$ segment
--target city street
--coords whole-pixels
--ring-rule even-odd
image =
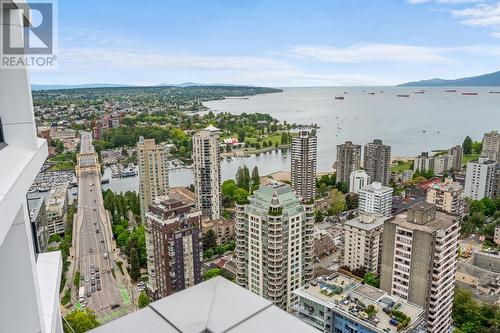
[[[92,145],[90,133],[82,133],[81,148],[81,153],[79,161],[78,183],[79,187],[78,196],[77,232],[75,236],[77,268],[80,273],[80,286],[85,286],[85,300],[86,306],[94,310],[101,321],[108,321],[125,314],[134,306],[129,293],[123,282],[122,275],[114,261],[114,257],[112,247],[111,226],[104,208],[101,192],[99,167],[97,163],[97,158]],[[82,307],[82,304],[76,306]]]

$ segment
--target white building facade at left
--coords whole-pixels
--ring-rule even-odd
[[[9,69],[0,67],[0,265],[1,269],[0,280],[0,332],[63,333],[59,303],[59,290],[62,265],[60,252],[37,253],[37,238],[32,231],[26,196],[28,190],[46,159],[48,152],[46,140],[37,137],[35,125],[30,85],[27,70],[23,68]],[[10,18],[10,24],[3,22],[3,13],[0,13],[0,35],[3,35],[4,29],[9,29],[11,38],[22,44],[23,22],[20,11],[14,11]]]

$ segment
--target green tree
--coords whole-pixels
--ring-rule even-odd
[[[331,211],[334,215],[344,211],[347,209],[346,200],[344,194],[342,193],[337,189],[333,189],[331,193]]]
[[[321,182],[318,189],[318,192],[322,197],[325,196],[326,193],[328,189],[327,185],[323,182]]]
[[[69,333],[67,332],[83,333],[88,331],[101,325],[98,321],[94,312],[94,311],[88,308],[83,311],[76,310],[72,312],[65,317],[65,321],[63,323],[64,332]]]
[[[246,190],[242,188],[239,188],[235,190],[234,195],[234,199],[237,204],[244,204],[248,203],[248,198],[249,194]]]
[[[358,207],[359,195],[355,193],[347,193],[345,197],[346,199],[346,201],[347,209],[352,210],[350,209],[354,209]]]
[[[130,276],[132,280],[133,281],[137,281],[140,277],[141,273],[140,272],[140,267],[138,253],[136,248],[132,248],[130,251],[129,263],[130,265]]]
[[[205,272],[202,277],[204,281],[208,280],[217,276],[221,275],[221,269],[219,268],[214,268]]]
[[[215,231],[211,229],[209,229],[203,236],[202,240],[203,246],[203,250],[206,251],[209,249],[214,248],[217,246],[217,237]]]
[[[472,139],[468,136],[466,136],[462,145],[463,150],[463,154],[467,156],[470,156],[472,152],[473,143]]]
[[[244,128],[240,128],[238,132],[238,142],[244,142],[246,137],[246,130]]]
[[[345,194],[346,193],[349,191],[349,187],[347,183],[343,182],[338,182],[336,186],[339,191]]]
[[[366,284],[379,288],[380,284],[380,279],[374,273],[370,272],[369,272],[365,274],[363,280]]]
[[[148,295],[143,291],[142,291],[139,296],[138,299],[138,305],[139,309],[141,309],[149,305],[151,301]]]
[[[237,169],[236,178],[236,183],[238,187],[248,190],[249,188],[250,177],[250,173],[248,168],[246,165],[242,165],[244,166]]]
[[[482,150],[482,142],[474,142],[472,145],[472,152],[476,154],[480,154]]]
[[[251,178],[252,182],[252,186],[254,189],[259,187],[258,186],[260,185],[260,178],[258,168],[259,167],[255,166],[252,171]]]
[[[80,272],[78,271],[76,271],[74,275],[73,284],[76,287],[78,287],[80,282]]]

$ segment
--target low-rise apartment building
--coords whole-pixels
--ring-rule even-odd
[[[378,214],[369,214],[361,213],[359,216],[347,221],[343,224],[344,228],[344,257],[343,264],[353,271],[357,269],[362,269],[379,275],[380,269],[382,246],[382,239],[384,222],[389,218]]]
[[[314,327],[320,331],[326,333],[402,333],[417,332],[425,327],[424,309],[420,306],[394,296],[374,287],[362,283],[358,280],[340,273],[335,273],[331,275],[318,277],[310,283],[293,292],[300,298],[298,304],[293,307],[293,314],[303,321]]]
[[[53,188],[50,191],[47,198],[46,213],[47,211],[47,226],[48,234],[51,235],[64,233],[66,224],[66,217],[68,202],[68,193],[66,184],[60,184],[62,185],[57,185]]]
[[[453,179],[448,177],[444,182],[437,182],[432,184],[427,190],[426,198],[426,202],[436,205],[438,209],[451,213],[459,215],[463,213],[464,204],[463,187],[458,183],[453,181]]]
[[[216,236],[216,244],[219,245],[225,244],[233,240],[234,240],[234,231],[235,221],[232,219],[218,219],[214,220],[208,220],[202,221],[202,231],[205,235],[209,230],[213,230]]]
[[[374,182],[360,189],[358,193],[359,195],[359,211],[362,212],[371,214],[372,213],[388,216],[390,215],[392,208],[392,199],[393,189],[392,187],[384,186],[378,182]]]

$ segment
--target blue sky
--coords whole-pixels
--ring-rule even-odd
[[[118,0],[58,0],[58,69],[50,71],[35,71],[31,72],[32,84],[77,84],[102,82],[146,85],[187,82],[248,84],[272,86],[379,85],[387,85],[433,77],[454,78],[492,72],[500,70],[500,1],[496,0],[310,0],[256,0],[250,1],[232,0],[144,0],[138,1]]]

